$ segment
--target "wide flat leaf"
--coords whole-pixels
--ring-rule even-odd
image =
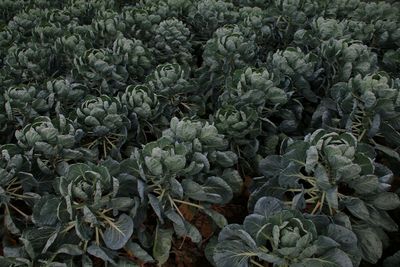
[[[21,233],[21,232],[18,228],[14,222],[13,218],[10,214],[9,212],[5,212],[4,217],[4,225],[6,226],[7,230],[11,233],[15,235],[20,235]],[[8,208],[7,209],[8,211]]]
[[[208,209],[206,208],[202,210],[202,211],[206,214],[215,222],[218,227],[222,228],[227,225],[227,220],[223,215],[212,209]]]
[[[130,238],[133,232],[133,221],[129,216],[125,214],[121,214],[117,220],[113,224],[109,224],[104,232],[103,239],[107,247],[113,250],[117,250],[122,248]]]
[[[374,197],[373,198],[372,203],[376,208],[384,210],[391,210],[396,208],[400,206],[400,199],[398,195],[394,193],[388,192],[384,192],[380,193]]]
[[[281,156],[275,155],[270,155],[272,156],[268,156],[260,161],[259,164],[259,170],[264,176],[268,177],[278,175],[281,170]]]
[[[254,213],[257,214],[261,215],[267,218],[283,210],[283,203],[279,199],[272,197],[262,197],[257,201],[255,206],[254,209]]]
[[[80,176],[84,176],[86,171],[90,171],[91,169],[87,164],[79,163],[75,164],[73,164],[69,166],[67,178],[70,181]]]
[[[355,191],[360,194],[367,194],[371,193],[376,190],[379,186],[379,184],[378,177],[375,175],[364,175],[355,180],[351,182],[352,188],[354,188]]]
[[[148,252],[143,249],[139,244],[132,242],[128,242],[125,246],[124,248],[135,257],[146,263],[153,263],[154,261],[153,257],[152,256],[148,254]]]
[[[186,164],[186,159],[184,155],[173,155],[175,156],[170,156],[165,159],[164,162],[165,165],[170,171],[175,172],[184,169],[184,168]]]
[[[174,224],[174,228],[176,233],[179,237],[185,237],[185,236],[190,238],[192,242],[197,244],[201,242],[202,238],[201,234],[197,228],[185,220],[183,221],[184,225],[183,227],[180,225]]]
[[[153,257],[157,260],[159,265],[163,264],[168,260],[171,247],[172,237],[173,231],[170,229],[163,229],[158,225],[155,232],[154,242],[153,249]]]
[[[99,246],[93,243],[87,248],[87,253],[91,255],[101,259],[106,262],[108,262],[114,265],[118,265],[116,263],[106,250]]]
[[[37,224],[42,226],[47,225],[52,225],[56,223],[57,219],[57,215],[58,205],[59,205],[61,200],[57,196],[47,195],[43,197],[35,204],[33,211],[32,220]]]
[[[348,210],[349,210],[352,215],[363,220],[368,220],[370,215],[367,207],[365,203],[361,199],[355,198],[349,198],[345,200],[344,204]]]
[[[363,259],[369,262],[374,264],[381,258],[383,249],[382,243],[379,237],[371,228],[367,227],[354,227],[353,230],[357,236],[359,248],[361,249]]]
[[[62,244],[58,249],[56,252],[56,254],[65,254],[69,255],[74,256],[82,255],[84,253],[82,249],[77,245],[67,244]]]
[[[151,194],[148,194],[149,202],[151,206],[156,214],[161,223],[163,224],[164,222],[162,215],[162,207],[160,202],[158,198]]]
[[[233,193],[231,188],[225,181],[218,177],[214,176],[207,178],[206,182],[202,185],[199,184],[189,179],[182,180],[182,185],[184,189],[185,194],[189,197],[196,200],[209,202],[212,203],[222,204],[226,203],[233,197]]]
[[[307,150],[306,155],[307,155],[306,159],[306,163],[305,168],[306,172],[310,173],[314,168],[315,166],[318,162],[319,157],[317,148],[314,146],[312,146]]]
[[[245,245],[245,243],[238,240],[221,241],[215,246],[213,258],[218,267],[231,267],[233,266],[238,267],[249,267],[249,261],[252,257],[257,256],[257,251]]]
[[[399,153],[392,149],[388,147],[377,144],[376,143],[375,148],[378,150],[382,152],[388,156],[389,156],[399,161],[400,161],[400,157]]]

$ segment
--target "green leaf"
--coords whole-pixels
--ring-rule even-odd
[[[398,195],[394,193],[388,192],[382,192],[377,195],[372,199],[372,203],[376,208],[384,210],[390,210],[398,208],[400,205],[400,199]]]
[[[343,202],[346,207],[350,212],[352,215],[363,220],[368,220],[370,216],[368,209],[364,202],[361,199],[357,198],[347,198],[347,199],[343,201]]]
[[[186,164],[186,159],[184,155],[173,155],[175,156],[170,156],[165,159],[164,162],[165,166],[170,170],[174,172],[184,169],[184,168]]]
[[[151,256],[138,244],[130,241],[130,242],[127,243],[124,248],[134,256],[142,261],[146,263],[153,263],[154,261],[153,257]]]
[[[257,256],[257,251],[255,251],[251,248],[245,245],[245,243],[238,240],[232,240],[230,241],[219,241],[214,250],[214,254],[213,258],[218,267],[233,267],[231,266],[240,267],[249,267],[249,261],[252,257]]]
[[[318,187],[324,190],[328,190],[328,189],[332,188],[332,186],[329,179],[328,174],[325,168],[322,164],[317,164],[317,166],[315,169],[314,174],[316,178],[317,184]]]
[[[118,219],[118,220],[112,223],[107,223],[109,224],[104,233],[103,239],[107,247],[113,250],[117,250],[122,248],[127,242],[130,238],[133,232],[133,221],[129,216],[125,214],[121,214]]]
[[[353,230],[357,236],[358,240],[358,244],[362,252],[362,256],[365,261],[375,264],[382,256],[383,247],[382,243],[379,237],[371,228],[367,227],[354,227]]]
[[[319,157],[318,155],[318,151],[316,147],[315,146],[311,146],[307,151],[306,155],[307,155],[306,159],[306,163],[305,168],[306,172],[310,173],[314,168],[315,166],[318,162]]]
[[[387,155],[388,156],[393,158],[399,161],[400,161],[400,157],[399,153],[398,153],[394,150],[385,146],[379,145],[380,144],[375,144],[375,148],[380,151]]]
[[[171,247],[172,237],[173,231],[170,229],[162,229],[158,224],[155,233],[153,249],[153,255],[156,260],[157,260],[159,265],[163,264],[168,260]]]
[[[349,257],[341,250],[336,248],[328,251],[328,252],[321,256],[315,258],[302,260],[302,264],[305,266],[322,267],[335,267],[339,266],[344,267],[353,267],[353,265]]]
[[[231,169],[225,169],[221,177],[231,188],[234,194],[239,194],[241,191],[243,183],[243,180],[238,171]]]
[[[212,176],[207,179],[203,186],[191,180],[187,179],[182,181],[182,185],[184,189],[185,194],[189,197],[195,200],[221,204],[226,203],[233,197],[233,193],[231,188],[229,186],[225,181],[218,177]]]
[[[4,223],[7,229],[11,233],[15,235],[20,235],[21,233],[21,232],[16,225],[13,220],[13,218],[10,214],[9,212],[5,212],[4,217]]]
[[[91,169],[88,165],[81,163],[76,163],[78,164],[73,164],[69,166],[67,178],[70,182],[71,181],[80,176],[84,176],[86,171],[90,171]]]
[[[226,168],[231,167],[235,164],[237,163],[238,159],[237,155],[234,152],[230,151],[225,151],[223,152],[217,151],[216,154],[218,164]]]
[[[215,222],[218,227],[222,228],[227,225],[227,220],[223,215],[212,209],[208,209],[206,208],[202,210],[202,211],[206,214]]]
[[[359,194],[367,194],[371,193],[377,189],[378,187],[379,189],[379,182],[378,177],[377,177],[374,175],[365,175],[358,178],[351,182],[352,188]]]
[[[198,229],[194,226],[185,220],[183,220],[183,228],[182,226],[178,224],[174,224],[174,228],[176,233],[179,237],[184,237],[186,236],[190,238],[192,242],[198,244],[201,242],[202,238],[202,237]]]
[[[36,224],[44,226],[45,225],[52,225],[56,223],[57,219],[57,214],[58,206],[60,203],[60,198],[51,195],[47,195],[47,196],[42,197],[35,205],[33,210],[32,219]]]
[[[161,223],[163,224],[164,222],[162,215],[162,207],[160,202],[158,198],[151,194],[148,194],[149,202],[151,206],[156,214]]]
[[[146,166],[153,175],[161,175],[163,172],[162,164],[161,164],[160,160],[157,159],[152,157],[145,157],[145,162]]]
[[[265,218],[269,218],[269,217],[274,215],[274,214],[278,213],[283,210],[283,203],[279,199],[272,197],[262,197],[257,201],[255,206],[254,209],[254,213],[257,214],[264,216]]]
[[[95,257],[102,259],[103,261],[108,262],[114,265],[117,265],[115,261],[112,258],[107,252],[105,249],[93,243],[87,248],[87,253]]]
[[[69,255],[74,256],[82,255],[84,253],[81,248],[77,245],[67,244],[62,244],[58,249],[56,252],[56,254],[65,254]]]

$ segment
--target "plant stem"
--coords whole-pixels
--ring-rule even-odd
[[[204,209],[204,207],[200,205],[195,204],[190,202],[183,201],[178,199],[173,199],[174,202],[177,202],[182,204],[186,204],[186,205],[195,207],[200,209]]]

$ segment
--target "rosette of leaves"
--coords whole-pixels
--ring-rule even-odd
[[[14,38],[12,34],[9,30],[3,29],[5,30],[0,31],[0,66],[3,66],[3,60],[7,54],[8,52],[8,48],[11,47]]]
[[[81,100],[86,96],[88,89],[85,85],[73,81],[68,77],[63,78],[62,76],[57,79],[51,80],[46,83],[46,87],[49,92],[53,92],[55,96],[57,102],[55,110],[59,113],[65,112],[67,113],[76,107],[77,104],[80,104]]]
[[[23,126],[29,121],[37,116],[44,115],[49,112],[54,105],[55,101],[55,97],[53,92],[43,89],[38,85],[25,86],[24,84],[19,86],[11,87],[4,92],[5,110],[8,117],[8,120],[20,125]]]
[[[389,50],[384,54],[382,59],[382,63],[386,71],[393,74],[393,76],[399,71],[400,67],[400,48],[399,48],[395,50]]]
[[[238,13],[235,6],[231,3],[225,1],[217,0],[200,0],[202,1],[197,1],[190,7],[187,19],[189,23],[193,28],[197,32],[196,37],[203,41],[211,37],[216,30],[221,27],[228,24],[233,24],[237,22],[238,18]]]
[[[348,20],[346,24],[347,24],[346,31],[351,37],[352,39],[359,40],[363,41],[363,43],[370,43],[373,38],[374,30],[374,26],[370,24],[363,22],[351,20]]]
[[[331,216],[340,213],[353,229],[358,239],[358,244],[364,260],[374,263],[381,257],[383,242],[385,235],[384,231],[395,231],[399,228],[387,212],[400,206],[400,198],[394,193],[388,192],[393,174],[390,170],[374,161],[375,154],[373,149],[367,145],[357,142],[356,138],[350,133],[340,134],[323,130],[318,130],[305,137],[304,141],[294,141],[285,148],[280,155],[271,155],[260,161],[259,168],[264,177],[255,179],[255,186],[249,201],[250,208],[255,203],[257,199],[265,195],[273,196],[283,199],[293,207],[303,209],[312,214],[322,213]]]
[[[142,150],[136,152],[131,159],[127,159],[121,164],[121,168],[129,170],[129,173],[138,178],[138,188],[139,194],[143,200],[149,203],[158,219],[158,224],[156,232],[153,253],[159,264],[163,264],[168,258],[172,236],[171,227],[178,237],[188,236],[194,243],[199,243],[202,238],[198,229],[185,219],[179,207],[186,206],[194,212],[200,211],[211,217],[219,228],[226,224],[226,218],[211,208],[211,205],[219,205],[229,202],[234,193],[239,193],[242,181],[238,173],[232,167],[237,161],[237,156],[227,149],[227,142],[214,126],[196,121],[184,120],[180,121],[176,118],[172,118],[169,130],[163,131],[163,137],[153,142],[147,143]],[[162,243],[170,245],[157,245],[161,238],[166,240]]]
[[[358,75],[347,82],[337,83],[329,90],[332,100],[337,103],[337,113],[339,114],[340,122],[339,127],[351,132],[358,140],[362,140],[376,145],[375,141],[380,144],[395,147],[400,146],[400,133],[399,116],[397,108],[400,103],[399,94],[400,87],[383,75],[377,74],[362,76]],[[376,148],[381,148],[384,152],[386,148],[379,145]]]
[[[157,13],[153,13],[144,7],[132,6],[128,6],[123,9],[121,14],[127,26],[127,30],[126,34],[131,37],[136,38],[142,40],[146,42],[150,41],[154,37],[153,32],[153,28],[161,22],[164,18]]]
[[[273,33],[274,25],[274,18],[268,17],[266,10],[256,7],[249,7],[247,6],[239,9],[239,20],[238,24],[242,31],[243,32],[250,36],[255,34],[256,38],[256,42],[260,50],[257,57],[261,57],[267,54],[267,50],[272,49],[275,44],[274,41],[274,31]]]
[[[317,48],[321,41],[325,41],[331,39],[331,38],[335,39],[339,39],[345,37],[346,21],[339,21],[335,19],[331,18],[318,17],[312,21],[309,25],[310,29],[307,30],[303,29],[299,29],[294,35],[294,42],[301,46],[305,46],[311,48]]]
[[[21,7],[22,7],[25,5],[25,1],[23,0],[15,0],[17,1],[9,0],[5,0],[1,2],[0,3],[0,8],[2,11],[0,15],[0,20],[1,24],[2,24],[9,21],[16,15],[21,11]]]
[[[186,94],[192,91],[193,87],[189,79],[190,71],[178,64],[174,64],[166,63],[167,64],[158,65],[152,74],[147,77],[147,83],[154,91],[157,95],[168,96],[173,96],[181,94]]]
[[[217,110],[214,119],[215,125],[219,132],[232,141],[231,146],[233,151],[237,152],[239,156],[243,156],[247,158],[253,157],[257,153],[258,147],[258,142],[256,138],[261,134],[261,125],[258,112],[254,109],[250,107],[245,107],[238,109],[233,106],[226,105]]]
[[[116,55],[111,50],[105,49],[92,49],[85,52],[83,56],[74,58],[73,76],[77,81],[81,80],[90,88],[94,91],[97,91],[99,95],[106,93],[113,94],[119,89],[124,88],[129,75],[125,64],[123,64],[122,59]]]
[[[125,92],[121,96],[121,103],[127,107],[128,111],[136,113],[140,119],[152,121],[159,115],[160,107],[157,95],[146,85],[138,85],[134,86],[132,85],[127,87]]]
[[[54,59],[53,54],[50,47],[37,43],[28,43],[26,44],[14,45],[9,48],[7,56],[5,56],[4,61],[7,70],[10,75],[14,79],[16,83],[23,82],[33,82],[40,81],[49,76],[51,76],[54,71],[53,67]]]
[[[369,22],[373,22],[385,19],[389,21],[393,21],[398,19],[398,13],[399,11],[398,6],[395,6],[390,3],[382,1],[380,2],[367,2],[359,1],[357,8],[351,13],[352,17],[358,20]],[[370,16],[366,16],[367,13]]]
[[[287,48],[283,51],[278,51],[268,56],[269,68],[274,74],[276,78],[284,88],[294,88],[302,96],[309,101],[314,103],[318,101],[318,95],[313,91],[314,84],[319,85],[321,81],[320,74],[323,69],[319,69],[318,59],[315,54],[311,53],[305,54],[298,48]]]
[[[77,131],[72,124],[72,121],[67,120],[61,113],[58,117],[52,120],[48,117],[43,116],[35,118],[32,123],[28,124],[22,129],[16,131],[15,135],[19,147],[34,160],[36,161],[38,166],[44,173],[51,174],[53,170],[56,170],[67,162],[73,160],[78,160],[85,155],[77,149],[77,145],[82,135],[82,131]]]
[[[70,4],[65,6],[64,9],[70,16],[78,19],[79,24],[91,24],[93,19],[99,12],[114,8],[115,4],[114,0],[108,1],[110,0],[72,0]]]
[[[115,258],[116,252],[124,247],[130,239],[134,230],[134,222],[129,213],[135,204],[135,199],[125,196],[119,196],[121,186],[118,174],[118,165],[113,164],[114,170],[108,170],[109,163],[104,162],[101,166],[90,163],[85,164],[81,163],[73,164],[68,167],[64,175],[55,179],[55,193],[42,196],[35,204],[33,210],[32,221],[38,229],[51,228],[51,237],[37,252],[37,257],[42,258],[51,255],[54,260],[53,249],[67,243],[71,247],[75,247],[80,253],[75,256],[84,255],[83,260],[91,262],[88,258],[89,255],[95,256],[106,262],[116,265]],[[33,239],[27,238],[26,244],[34,243]]]
[[[163,116],[169,121],[177,113],[184,113],[191,112],[194,110],[201,109],[200,105],[205,105],[201,101],[203,97],[194,95],[196,87],[196,84],[190,78],[190,69],[187,68],[178,64],[174,64],[166,63],[167,64],[158,65],[154,71],[146,78],[146,83],[158,97],[163,109]]]
[[[326,78],[328,83],[328,88],[332,83],[341,82],[345,82],[358,74],[363,76],[372,72],[377,68],[377,55],[371,51],[368,47],[355,41],[351,42],[343,40],[332,39],[327,41],[322,42],[319,48],[319,55],[322,59],[324,66]]]
[[[150,42],[158,59],[161,63],[170,62],[187,64],[191,62],[192,55],[191,54],[191,45],[190,38],[191,34],[190,31],[182,21],[172,18],[174,19],[170,19],[164,20],[154,27],[153,32],[153,38]]]
[[[28,158],[22,154],[20,150],[15,145],[10,144],[0,146],[1,153],[0,156],[0,206],[3,211],[2,216],[4,220],[4,225],[0,225],[0,231],[5,231],[15,235],[20,235],[24,224],[28,222],[31,208],[30,201],[35,197],[35,193],[29,193],[36,182],[31,173],[31,164]]]
[[[139,80],[142,80],[149,72],[152,69],[154,60],[152,55],[145,45],[139,40],[133,39],[133,40],[122,37],[114,41],[113,48],[114,53],[122,58],[122,62],[126,65],[127,70],[129,74]]]
[[[74,20],[70,20],[72,21],[66,25],[67,35],[70,34],[79,35],[82,39],[87,40],[92,40],[96,38],[95,32],[94,32],[92,27],[90,26],[92,25],[85,24],[81,25],[75,18]],[[94,46],[92,45],[88,46],[90,47],[90,48]],[[88,45],[91,43],[87,42],[87,46]],[[82,56],[79,54],[75,56]]]
[[[93,20],[91,26],[96,36],[96,40],[95,45],[101,47],[107,47],[113,43],[117,38],[122,36],[126,29],[126,25],[122,17],[115,11],[105,10],[98,11]]]
[[[75,121],[84,131],[86,135],[82,141],[83,142],[87,142],[84,146],[90,149],[97,148],[105,158],[110,150],[113,156],[119,155],[119,150],[126,139],[128,130],[131,126],[131,122],[127,116],[128,114],[127,107],[118,100],[119,99],[104,95],[94,98],[90,98],[83,102],[76,110],[76,117]]]
[[[28,40],[32,35],[32,31],[35,26],[39,25],[41,21],[45,18],[46,12],[45,10],[38,8],[32,8],[24,11],[20,12],[15,16],[8,22],[7,27],[13,34],[14,38],[18,36],[20,40]]]
[[[334,1],[326,2],[326,14],[330,14],[334,15],[337,19],[343,19],[353,15],[355,10],[359,7],[361,1],[359,0],[349,0],[351,1],[343,0],[338,0]]]
[[[42,23],[34,28],[33,31],[33,36],[32,41],[42,43],[50,44],[52,45],[56,39],[56,38],[60,37],[64,34],[64,30],[62,25],[60,23],[56,22],[55,23],[51,22],[45,22],[47,23]]]
[[[265,266],[269,264],[276,266],[345,266],[352,267],[353,265],[348,255],[342,250],[341,245],[329,236],[319,235],[315,225],[312,220],[306,219],[299,211],[286,209],[281,201],[272,197],[262,197],[257,202],[253,213],[247,216],[244,220],[243,225],[236,224],[232,224],[225,226],[219,235],[218,240],[213,252],[213,259],[217,267],[238,266]]]
[[[231,75],[236,69],[239,69],[249,65],[253,65],[254,63],[257,48],[255,44],[255,36],[246,36],[236,24],[232,26],[225,26],[216,30],[213,37],[207,41],[204,49],[203,58],[203,76],[209,77],[211,85],[215,86],[224,82],[227,76]]]
[[[400,26],[398,19],[392,21],[388,21],[385,19],[384,19],[376,21],[373,25],[374,29],[374,40],[381,49],[382,50],[389,48],[398,48],[400,45],[400,33],[399,24]]]
[[[188,12],[189,7],[193,4],[191,0],[146,0],[144,1],[143,2],[143,7],[147,9],[146,10],[153,15],[158,15],[162,18],[164,19],[171,18],[177,18],[186,17]]]
[[[279,46],[287,47],[293,40],[293,36],[297,30],[305,25],[309,24],[308,20],[315,17],[316,11],[318,8],[318,1],[308,1],[304,2],[295,0],[275,0],[266,8],[268,16],[273,18],[274,43]]]
[[[61,25],[65,25],[69,23],[72,19],[69,13],[64,10],[60,8],[62,8],[62,3],[60,3],[64,0],[58,0],[60,1],[53,1],[54,5],[57,2],[58,2],[58,7],[56,8],[51,8],[47,14],[46,12],[46,20],[49,22],[53,23],[57,23]]]
[[[72,34],[70,35],[65,35],[60,37],[55,40],[54,48],[58,56],[62,58],[62,62],[58,59],[60,65],[64,65],[69,68],[73,67],[73,58],[77,56],[82,56],[87,50],[86,46],[86,42],[82,36],[78,34]]]
[[[253,107],[260,111],[265,107],[273,107],[286,104],[288,100],[289,94],[277,86],[278,84],[271,73],[267,69],[263,68],[256,69],[250,67],[235,71],[233,75],[231,84],[222,93],[219,98],[219,100],[223,105],[226,103],[230,103],[240,107],[248,105]]]

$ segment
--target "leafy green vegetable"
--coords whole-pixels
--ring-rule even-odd
[[[164,0],[0,0],[0,206],[0,266],[167,266],[205,265],[206,258],[213,266],[333,266],[396,265],[397,256],[391,248],[399,246],[397,221],[400,203],[397,179],[400,148],[400,4],[393,0]]]

